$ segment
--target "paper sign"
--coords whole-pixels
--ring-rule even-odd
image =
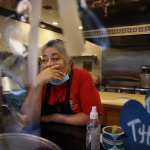
[[[129,100],[123,107],[120,114],[120,124],[125,133],[124,141],[125,149],[128,150],[150,150],[150,115],[147,111],[143,106],[143,105],[138,102],[135,100]]]
[[[145,100],[146,108],[147,112],[150,113],[150,90],[148,90],[146,94]]]

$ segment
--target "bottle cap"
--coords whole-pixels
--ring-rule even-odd
[[[92,109],[90,113],[90,119],[97,119],[98,117],[98,113],[96,109],[96,106],[92,106]]]

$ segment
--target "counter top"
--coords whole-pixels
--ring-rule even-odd
[[[107,92],[100,92],[100,95],[102,104],[112,105],[117,106],[123,106],[128,100],[133,99],[137,100],[139,102],[144,105],[145,103],[144,101],[145,95],[137,94],[131,94],[123,93]]]

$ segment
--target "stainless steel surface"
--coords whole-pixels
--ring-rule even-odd
[[[21,133],[3,133],[5,134],[0,134],[0,150],[61,150],[57,145],[52,142],[40,137],[34,135]]]
[[[109,76],[108,78],[105,78],[104,84],[106,85],[104,86],[112,87],[116,87],[120,88],[118,87],[128,88],[139,87],[140,83],[140,80],[137,78],[131,76],[127,76],[123,75],[122,76],[116,75],[111,75],[113,76]]]
[[[149,89],[150,88],[135,88],[135,93],[144,94],[146,94]]]
[[[140,86],[140,79],[141,67],[144,66],[148,66],[150,63],[150,58],[149,60],[150,52],[150,51],[146,49],[140,48],[143,50],[138,50],[128,47],[130,48],[114,49],[110,48],[110,49],[103,51],[102,56],[102,67],[103,65],[102,72],[102,82],[112,80],[113,87],[117,85],[115,84],[119,84],[119,86],[128,87],[128,86],[132,87],[143,88],[141,87]],[[120,79],[119,81],[111,78],[114,77],[117,79],[119,78]],[[121,80],[122,77],[122,82]]]
[[[119,87],[111,86],[107,86],[103,89],[105,89],[105,91],[113,92],[124,93],[135,93],[135,89],[133,88],[127,87],[129,88],[125,87]]]
[[[24,122],[23,124],[22,119],[16,111],[10,108],[9,108],[7,104],[4,104],[0,106],[0,133],[5,133],[6,131],[6,133],[10,132],[8,133],[12,132],[10,133],[14,132],[18,132],[22,131],[23,126],[24,128]]]
[[[2,82],[3,92],[5,93],[9,92],[13,90],[19,90],[20,88],[18,84],[15,83],[17,82],[15,82],[11,79],[7,77],[2,77]]]
[[[150,89],[148,88],[143,88],[129,87],[125,87],[111,86],[104,86],[103,89],[103,91],[115,92],[122,93],[127,93],[136,94],[134,93],[142,94],[146,94],[146,92]]]

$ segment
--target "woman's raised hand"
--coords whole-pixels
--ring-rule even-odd
[[[59,69],[59,65],[53,65],[53,66],[45,68],[46,69],[40,70],[42,71],[38,74],[37,79],[37,81],[38,85],[49,81],[56,80],[63,80],[65,75],[66,74]]]

